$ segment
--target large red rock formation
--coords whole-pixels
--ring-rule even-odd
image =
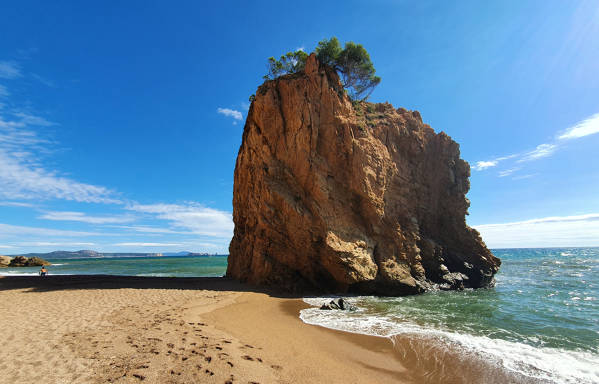
[[[487,248],[476,231],[464,223],[469,203],[465,196],[469,188],[470,165],[459,157],[459,145],[443,132],[436,134],[421,118],[419,112],[393,108],[390,104],[353,103],[346,95],[335,72],[320,64],[311,54],[303,72],[265,82],[259,89],[249,111],[235,169],[233,212],[235,231],[230,247],[227,275],[245,282],[295,289],[311,288],[319,290],[395,295],[412,294],[435,288],[487,287],[493,284],[500,262]]]

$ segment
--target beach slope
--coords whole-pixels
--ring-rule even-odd
[[[320,382],[338,383],[409,382],[409,374],[394,356],[392,345],[388,339],[337,332],[305,324],[298,317],[299,309],[306,307],[301,299],[281,296],[272,292],[258,291],[225,278],[173,278],[98,276],[52,276],[46,277],[0,277],[0,383],[109,383],[188,383],[192,382],[223,383],[247,382],[266,383]]]

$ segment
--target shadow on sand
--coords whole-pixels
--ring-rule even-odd
[[[110,289],[164,289],[225,291],[262,293],[272,297],[285,298],[300,298],[313,295],[305,293],[296,293],[282,292],[267,288],[251,286],[226,277],[151,277],[129,276],[97,275],[51,275],[46,277],[32,276],[0,276],[0,291],[19,289],[29,289],[25,292],[43,292],[67,290]]]

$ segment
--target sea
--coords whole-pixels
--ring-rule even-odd
[[[306,323],[343,331],[389,338],[400,363],[409,368],[419,383],[599,383],[599,248],[544,248],[540,249],[496,249],[492,252],[503,261],[494,289],[430,292],[422,295],[401,297],[345,296],[346,300],[357,307],[356,311],[325,311],[317,308],[335,297],[329,296],[303,298],[310,307],[301,311],[300,318]],[[164,257],[51,259],[50,274],[107,274],[111,275],[188,277],[199,276],[223,276],[226,270],[227,256],[172,257]],[[37,275],[39,268],[6,268],[0,270],[0,275]]]

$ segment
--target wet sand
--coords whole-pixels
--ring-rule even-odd
[[[416,382],[412,373],[403,366],[390,339],[339,332],[304,324],[298,317],[300,309],[306,306],[300,298],[284,296],[275,292],[257,290],[225,278],[181,278],[90,276],[12,277],[0,277],[0,383],[136,383],[140,382],[157,383],[383,383]]]

